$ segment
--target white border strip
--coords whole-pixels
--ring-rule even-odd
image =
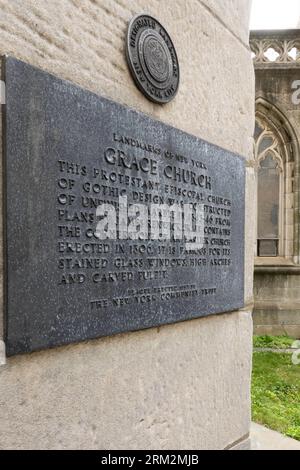
[[[0,366],[4,365],[6,364],[6,360],[5,345],[4,341],[0,340]]]
[[[0,366],[6,364],[6,360],[5,345],[4,341],[0,340]],[[0,81],[0,104],[2,105],[6,103],[5,84],[5,82],[1,80]]]
[[[5,82],[1,80],[0,81],[0,103],[1,105],[6,104],[6,99],[5,86]]]

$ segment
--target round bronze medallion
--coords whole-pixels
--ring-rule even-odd
[[[130,70],[136,84],[145,96],[154,102],[163,104],[172,100],[177,92],[179,84],[179,65],[177,55],[171,39],[167,32],[157,20],[148,15],[140,15],[133,18],[129,24],[128,28],[126,50],[127,59]]]

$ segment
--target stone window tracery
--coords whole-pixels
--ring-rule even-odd
[[[257,177],[257,205],[258,209],[257,228],[257,256],[264,257],[286,257],[290,255],[288,245],[292,243],[290,236],[287,232],[287,206],[286,201],[292,191],[291,179],[293,171],[293,163],[290,156],[287,152],[287,148],[284,144],[280,132],[271,124],[272,120],[269,121],[261,115],[256,117],[255,138],[255,157]]]
[[[264,38],[260,39],[255,37],[255,39],[251,39],[250,44],[252,52],[252,57],[255,64],[266,64],[270,63],[287,64],[293,64],[291,63],[300,64],[300,39],[284,39]]]

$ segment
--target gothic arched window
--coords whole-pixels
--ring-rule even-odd
[[[280,203],[281,169],[278,161],[270,151],[259,161],[257,176],[258,192],[258,217],[257,226],[258,248],[258,256],[279,256],[279,242],[282,234],[280,232]]]
[[[257,255],[260,257],[286,257],[292,255],[293,233],[291,237],[291,230],[287,230],[287,222],[294,224],[290,219],[288,222],[289,208],[287,201],[292,194],[292,180],[293,166],[290,157],[287,153],[287,146],[283,144],[282,137],[279,131],[274,128],[272,121],[258,115],[256,120],[255,135],[255,155],[257,174]]]

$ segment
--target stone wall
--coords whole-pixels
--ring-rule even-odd
[[[255,306],[253,315],[254,321],[254,333],[260,335],[288,335],[297,339],[300,339],[300,268],[280,267],[272,268],[256,268],[254,288]]]
[[[279,30],[254,32],[251,35],[251,45],[254,51],[262,52],[267,48],[275,46],[279,52],[278,58],[273,62],[263,61],[263,54],[257,55],[255,62],[257,113],[263,107],[279,131],[286,135],[286,147],[289,160],[286,166],[286,176],[283,191],[285,195],[285,209],[284,231],[285,245],[284,256],[275,258],[256,258],[256,264],[254,282],[254,290],[255,304],[253,316],[254,322],[254,333],[259,334],[288,334],[296,338],[300,337],[300,221],[299,217],[300,199],[300,105],[292,100],[295,89],[294,83],[300,79],[299,68],[299,63],[286,57],[285,54],[289,49],[283,46],[288,43],[290,48],[295,45],[299,48],[298,44],[300,36],[300,32],[296,30]]]
[[[0,368],[0,448],[121,449],[129,448],[164,449],[220,449],[234,447],[239,442],[248,443],[250,419],[251,324],[254,229],[255,216],[253,204],[254,174],[252,162],[252,141],[254,118],[254,78],[248,42],[249,0],[232,0],[225,8],[219,0],[131,0],[55,0],[48,2],[41,0],[0,0],[1,54],[10,54],[92,91],[115,100],[242,155],[247,159],[247,186],[245,310],[145,331],[116,336],[8,359]],[[176,100],[165,106],[155,105],[145,99],[134,85],[125,63],[124,42],[127,23],[133,15],[146,11],[158,18],[170,33],[178,53],[181,70],[181,84]]]

